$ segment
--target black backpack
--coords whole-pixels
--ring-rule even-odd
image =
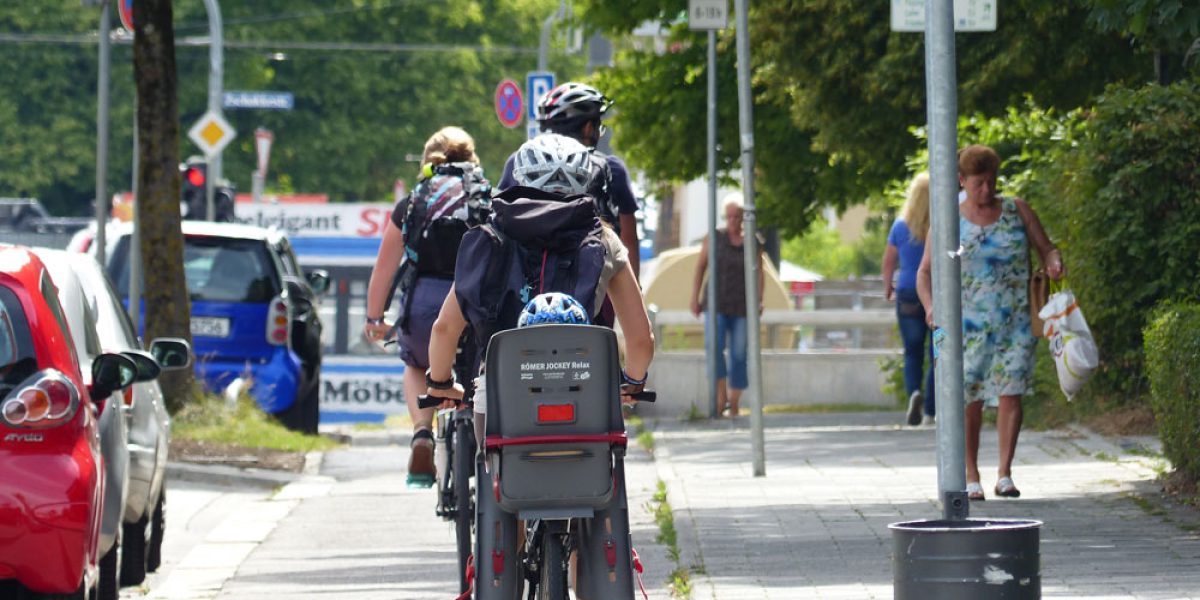
[[[421,277],[453,278],[458,251],[462,238],[469,229],[485,222],[490,213],[491,188],[478,165],[463,162],[443,164],[433,168],[430,176],[420,181],[410,194],[401,220],[405,243],[405,255],[393,278],[392,291],[388,296],[388,303],[398,290],[401,297],[401,312],[396,326],[407,333],[416,280]]]
[[[528,301],[538,294],[552,291],[570,294],[590,311],[594,310],[596,289],[605,263],[606,252],[602,239],[602,225],[596,215],[594,199],[586,194],[560,198],[529,188],[514,187],[506,190],[502,197],[519,198],[511,201],[498,198],[493,204],[493,214],[488,223],[470,231],[462,239],[455,281],[455,289],[461,308],[475,335],[480,360],[493,333],[515,327],[520,313]]]

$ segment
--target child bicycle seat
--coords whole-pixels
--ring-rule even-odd
[[[615,334],[609,329],[599,326],[554,324],[502,331],[491,338],[487,352],[486,387],[488,410],[485,445],[489,452],[498,454],[498,503],[508,512],[559,510],[575,516],[591,516],[592,512],[607,505],[613,499],[613,450],[626,444],[619,399],[620,367]]]

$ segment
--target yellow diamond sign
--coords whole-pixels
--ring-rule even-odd
[[[203,151],[205,155],[210,157],[220,153],[236,136],[236,131],[218,112],[209,111],[198,120],[188,132],[189,138]]]

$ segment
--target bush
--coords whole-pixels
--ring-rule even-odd
[[[1145,390],[1142,333],[1156,305],[1163,300],[1196,298],[1200,291],[1200,178],[1200,80],[1165,86],[1151,85],[1136,90],[1110,89],[1086,116],[1083,125],[1055,165],[1060,202],[1053,197],[1040,198],[1037,206],[1049,228],[1063,243],[1071,285],[1084,310],[1101,351],[1102,362],[1094,389],[1119,402],[1138,399]]]
[[[1154,412],[1165,454],[1178,472],[1191,481],[1200,480],[1200,304],[1168,304],[1158,310],[1155,318],[1144,331],[1146,368],[1151,390],[1151,405]]]

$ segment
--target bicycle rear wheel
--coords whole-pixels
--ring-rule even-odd
[[[466,592],[470,584],[467,579],[466,568],[473,546],[473,528],[475,517],[474,495],[471,489],[470,481],[475,459],[475,445],[471,422],[457,418],[454,422],[454,445],[452,470],[456,536],[459,564],[460,592]]]
[[[541,581],[539,585],[538,596],[539,600],[569,600],[568,580],[567,576],[568,566],[566,552],[566,536],[547,532],[543,530],[542,547]]]

